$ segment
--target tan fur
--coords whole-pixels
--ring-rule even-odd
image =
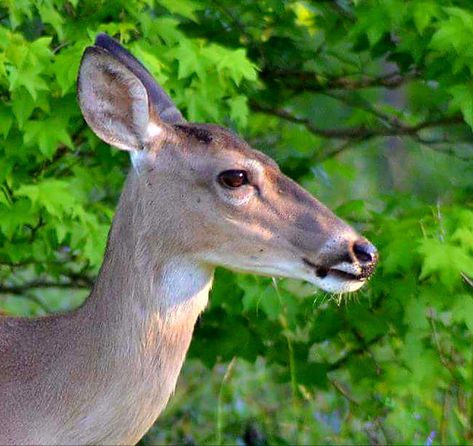
[[[168,116],[181,120],[181,114],[172,108],[169,98],[162,92],[148,93],[134,73],[140,70],[132,64],[130,69],[121,65],[127,56],[122,54],[119,62],[101,48],[87,52],[79,81],[79,99],[88,123],[97,134],[123,149],[133,151],[134,168],[129,174],[110,233],[104,261],[92,292],[82,307],[69,313],[34,319],[0,317],[0,444],[134,444],[143,436],[164,408],[173,390],[190,342],[196,319],[206,306],[215,267],[219,265],[242,271],[308,280],[325,289],[342,291],[354,286],[359,287],[372,271],[376,258],[364,263],[357,257],[353,245],[359,239],[357,233],[295,183],[281,173],[274,162],[225,129],[215,126],[160,121],[155,110],[165,109]],[[219,173],[230,169],[241,169],[248,172],[252,184],[233,190],[225,189],[217,180]],[[99,70],[120,74],[120,82],[104,82]],[[152,106],[149,113],[143,105],[149,100],[146,96],[164,98],[164,104]],[[339,278],[342,270],[354,275],[365,273],[361,280]],[[113,111],[115,119],[104,120]],[[120,95],[120,89],[132,89]]]

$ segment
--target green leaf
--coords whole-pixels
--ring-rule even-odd
[[[348,309],[348,315],[354,326],[357,327],[360,332],[368,342],[378,336],[386,333],[387,325],[384,320],[366,308],[360,305],[354,305]]]
[[[240,288],[245,292],[242,300],[244,311],[254,310],[258,311],[260,309],[267,315],[270,320],[276,320],[281,313],[281,304],[280,299],[273,285],[256,277],[251,277],[247,279],[240,280],[238,284]]]
[[[329,370],[329,365],[324,363],[320,363],[303,361],[298,361],[296,364],[296,376],[298,384],[307,385],[312,385],[318,388],[323,389],[327,389],[328,385],[327,373]]]
[[[48,119],[37,121],[28,121],[24,126],[24,143],[30,145],[37,144],[42,154],[47,158],[51,159],[61,143],[72,149],[72,141],[68,132],[64,124],[63,117],[57,117],[55,116]]]
[[[245,96],[239,95],[228,100],[230,107],[230,118],[236,122],[239,126],[243,128],[247,126],[249,112],[248,103],[248,98]]]
[[[62,218],[65,213],[71,214],[77,205],[76,195],[71,190],[68,182],[62,180],[50,179],[46,179],[33,185],[23,185],[19,187],[15,194],[15,195],[20,197],[23,196],[29,198],[33,205],[37,208],[44,207],[48,213],[55,217]]]
[[[36,100],[38,91],[43,91],[49,89],[48,85],[43,77],[44,71],[44,65],[49,63],[52,54],[49,47],[52,38],[40,38],[27,45],[22,42],[17,49],[10,45],[8,55],[14,64],[9,66],[7,70],[8,79],[10,83],[9,89],[13,92],[23,87],[30,93],[32,97]]]
[[[11,23],[14,30],[17,27],[22,23],[25,18],[31,20],[33,11],[32,10],[31,0],[17,0],[9,2],[8,3]]]
[[[200,88],[190,88],[185,91],[185,95],[189,120],[196,122],[212,120],[219,122],[219,110],[214,101],[210,100],[211,96],[204,90]]]
[[[102,264],[109,227],[108,225],[90,224],[88,226],[87,236],[85,244],[83,251],[83,255],[87,258],[92,267],[97,268]]]
[[[8,158],[2,158],[4,159],[0,159],[0,184],[3,183],[10,174],[13,167],[14,161]],[[7,202],[9,201],[5,197],[0,195],[0,201],[4,201]]]
[[[206,68],[199,56],[200,51],[199,46],[190,40],[186,39],[181,41],[178,47],[172,51],[178,62],[179,66],[178,73],[178,78],[180,79],[188,77],[195,73],[198,75],[201,80],[206,80]]]
[[[250,81],[256,81],[257,75],[256,65],[251,62],[247,57],[244,49],[241,48],[233,51],[226,51],[222,56],[217,66],[218,70],[222,71],[226,70],[229,71],[230,76],[238,86],[243,78]]]
[[[404,322],[412,329],[425,330],[429,329],[429,324],[426,316],[427,310],[426,304],[417,297],[413,297],[406,302],[405,307],[406,309],[404,318]]]
[[[434,18],[439,14],[439,7],[436,3],[430,2],[418,2],[413,7],[413,14],[414,22],[419,34],[423,34],[426,29],[430,24]]]
[[[4,83],[2,82],[7,79],[7,75],[6,66],[7,59],[5,54],[0,53],[0,83]]]
[[[473,256],[469,254],[464,248],[434,239],[427,238],[422,240],[419,247],[419,251],[424,257],[420,279],[424,279],[436,273],[442,283],[451,289],[457,284],[461,282],[461,271],[471,275],[473,274]]]
[[[467,250],[471,252],[473,251],[473,230],[462,227],[461,227],[456,230],[452,236],[452,241],[457,241]]]
[[[85,42],[80,42],[82,43],[74,45],[74,47],[63,50],[55,56],[54,60],[53,69],[58,83],[61,89],[62,95],[64,95],[75,87],[79,64],[82,51],[85,46]]]
[[[49,88],[46,82],[42,77],[42,71],[41,67],[24,66],[23,68],[19,69],[15,67],[10,67],[8,70],[8,76],[10,84],[10,91],[15,91],[23,87],[30,93],[32,97],[36,100],[38,91],[44,91],[49,89]]]
[[[454,308],[453,309],[453,316],[455,321],[460,322],[464,322],[467,326],[471,334],[473,334],[473,299],[471,295],[459,295]]]
[[[32,210],[30,201],[25,199],[20,199],[8,206],[0,204],[0,228],[3,234],[9,239],[11,239],[18,229],[25,225],[29,225],[34,226],[37,222],[38,218],[37,213]]]
[[[201,3],[194,0],[179,0],[179,3],[172,0],[158,0],[158,2],[172,13],[177,14],[192,20],[197,21],[196,12],[200,10],[204,9],[204,7]]]
[[[4,104],[0,103],[0,134],[2,134],[4,139],[6,139],[12,126],[13,122],[12,112],[11,108],[7,106]]]
[[[61,41],[63,38],[63,28],[64,20],[58,12],[50,1],[44,0],[37,5],[38,11],[42,21],[49,24],[53,27]]]
[[[32,114],[35,107],[35,102],[30,94],[24,89],[20,89],[12,92],[12,110],[17,120],[18,125],[21,129],[26,121]]]

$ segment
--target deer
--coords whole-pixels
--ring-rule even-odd
[[[282,173],[275,161],[256,150],[230,130],[216,124],[189,123],[145,67],[114,39],[99,33],[93,45],[86,48],[81,59],[77,84],[78,103],[86,122],[99,138],[113,147],[129,152],[132,162],[110,230],[103,262],[92,290],[82,306],[71,311],[36,318],[0,316],[0,444],[73,445],[91,444],[126,445],[137,443],[160,415],[173,392],[191,340],[196,321],[207,305],[215,268],[219,266],[240,272],[304,280],[327,292],[342,293],[354,291],[362,287],[372,275],[378,261],[377,249],[304,189]]]

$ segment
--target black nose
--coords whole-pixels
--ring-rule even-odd
[[[369,242],[365,239],[359,239],[353,243],[352,249],[354,256],[362,266],[366,265],[370,265],[374,266],[378,260],[378,253],[375,247]]]

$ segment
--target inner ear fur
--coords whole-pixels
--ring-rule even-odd
[[[172,125],[185,122],[184,118],[171,99],[156,81],[150,73],[141,62],[115,40],[106,34],[102,33],[97,35],[95,42],[95,46],[105,50],[126,67],[140,80],[146,89],[150,105],[150,110],[159,116],[159,121]]]
[[[78,86],[78,98],[85,120],[95,133],[106,142],[124,150],[140,150],[145,146],[147,138],[147,130],[151,120],[148,95],[145,87],[136,75],[102,48],[96,47],[88,47],[84,53],[79,71]]]

